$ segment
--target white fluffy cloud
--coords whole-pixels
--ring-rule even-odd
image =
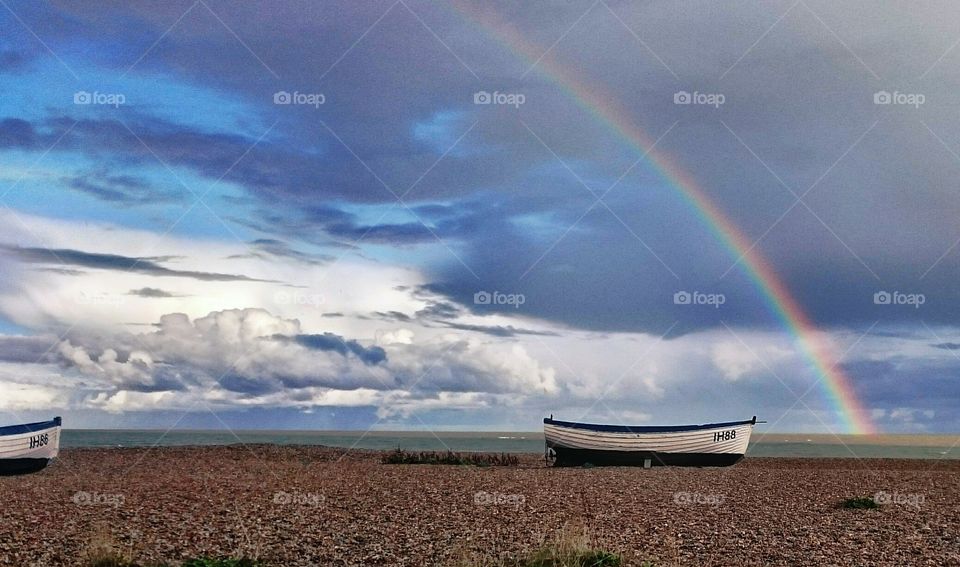
[[[422,343],[411,333],[401,334],[403,341],[366,344],[331,333],[307,334],[298,320],[278,317],[263,309],[222,310],[193,320],[181,313],[162,316],[155,331],[137,334],[125,333],[65,339],[46,357],[69,373],[92,379],[100,386],[92,389],[85,402],[91,407],[116,411],[123,409],[171,407],[191,398],[214,403],[306,408],[317,405],[382,405],[381,411],[416,407],[418,400],[460,401],[454,404],[485,404],[487,395],[553,394],[558,390],[553,371],[530,356],[522,346],[450,334]]]

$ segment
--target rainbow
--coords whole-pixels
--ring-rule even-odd
[[[478,27],[537,70],[540,75],[562,89],[582,108],[593,116],[609,130],[641,154],[647,152],[647,160],[695,212],[703,223],[742,265],[747,276],[771,312],[795,338],[801,352],[813,368],[829,402],[836,409],[846,432],[858,434],[875,434],[876,428],[860,403],[849,378],[839,368],[830,343],[809,319],[783,282],[757,250],[751,241],[689,176],[664,153],[655,147],[655,139],[636,126],[630,113],[596,83],[583,80],[570,68],[562,66],[549,55],[544,56],[544,48],[531,43],[509,23],[502,20],[488,5],[470,6],[460,1],[453,3],[461,16]]]

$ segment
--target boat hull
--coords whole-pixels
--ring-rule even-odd
[[[583,450],[563,448],[554,448],[556,458],[554,466],[581,466],[587,464],[602,466],[682,466],[705,467],[720,467],[734,465],[743,458],[744,454],[726,453],[678,453],[660,452]]]
[[[0,427],[0,475],[15,475],[32,473],[42,470],[54,459],[58,456],[61,425],[61,419],[58,417],[50,421],[4,427]]]
[[[46,458],[17,458],[15,459],[0,459],[0,476],[6,476],[28,474],[40,471],[47,467],[51,460]]]
[[[555,456],[555,466],[576,466],[585,464],[639,466],[730,466],[742,459],[746,451],[755,420],[698,425],[654,427],[644,426],[616,426],[557,421],[550,418],[543,420],[547,452]]]

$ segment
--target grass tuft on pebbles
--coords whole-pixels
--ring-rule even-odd
[[[84,567],[130,567],[134,565],[130,560],[121,554],[115,552],[105,551],[100,552],[88,553]]]
[[[879,504],[871,497],[854,497],[843,500],[840,504],[840,508],[851,509],[872,509],[879,508]]]
[[[172,567],[172,564],[162,563],[141,563],[134,561],[119,553],[107,551],[96,555],[90,553],[81,567]],[[203,557],[188,560],[180,564],[180,567],[263,567],[263,564],[253,560],[245,558],[236,559],[232,558],[212,558]]]
[[[263,564],[251,559],[243,558],[238,559],[230,558],[196,558],[183,563],[181,567],[262,567]]]
[[[572,527],[568,525],[562,529],[556,541],[547,543],[530,555],[517,563],[521,567],[619,567],[623,564],[620,555],[601,550],[596,548],[588,531],[585,527]]]
[[[529,558],[519,563],[520,567],[619,567],[623,564],[619,555],[599,550],[583,550],[567,551],[555,548],[544,548]]]
[[[587,529],[583,527],[572,527],[566,524],[555,541],[546,541],[539,548],[528,554],[520,556],[495,559],[488,557],[475,557],[460,563],[464,567],[620,567],[626,563],[621,555],[598,549],[591,538]],[[644,562],[641,566],[646,567],[652,565]]]
[[[381,459],[382,464],[416,464],[459,465],[488,466],[519,466],[519,457],[508,453],[456,453],[452,451],[440,452],[425,451],[417,452],[408,451],[398,448],[387,453]]]

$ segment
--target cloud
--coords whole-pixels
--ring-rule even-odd
[[[557,336],[558,333],[551,331],[540,331],[531,329],[517,328],[511,325],[480,325],[476,324],[456,323],[447,321],[441,323],[447,327],[453,329],[483,333],[491,336],[500,337],[514,337],[520,335]]]
[[[246,241],[190,238],[178,235],[157,235],[145,230],[94,222],[76,222],[9,212],[0,216],[0,246],[61,249],[95,252],[112,256],[111,270],[83,268],[83,274],[69,276],[36,268],[59,267],[51,254],[49,265],[24,262],[16,255],[0,248],[0,265],[9,276],[0,282],[0,315],[24,328],[64,330],[75,322],[89,331],[92,326],[99,331],[117,329],[130,324],[151,324],[174,309],[195,318],[214,311],[245,306],[259,306],[281,316],[301,318],[307,328],[325,329],[343,336],[373,336],[383,325],[383,321],[358,319],[354,314],[376,310],[413,313],[424,306],[423,302],[393,288],[399,284],[418,285],[423,281],[415,269],[350,255],[330,264],[305,262],[289,257],[252,257],[228,259],[248,252]],[[186,277],[167,277],[153,273],[122,270],[138,258],[180,272],[245,276],[248,280],[227,283]],[[150,299],[129,293],[143,288],[158,289],[179,297]],[[32,229],[26,242],[18,222],[27,223]],[[323,313],[342,313],[342,317],[324,317]],[[291,283],[269,283],[280,280]]]
[[[436,238],[430,228],[419,222],[397,224],[360,225],[344,223],[329,224],[324,227],[330,235],[350,241],[363,240],[373,242],[396,244],[425,242]]]
[[[401,322],[406,323],[410,322],[414,319],[406,314],[398,311],[394,311],[384,312],[378,311],[372,314],[378,318],[385,320]]]
[[[300,345],[313,350],[333,351],[345,356],[348,352],[355,355],[366,364],[379,364],[386,360],[386,353],[383,348],[375,346],[365,347],[354,340],[346,340],[342,337],[329,332],[321,334],[302,334],[292,337],[293,341]],[[287,338],[280,336],[275,336],[275,338]]]
[[[295,249],[285,242],[277,239],[258,239],[249,243],[251,251],[245,254],[230,256],[230,259],[254,257],[264,259],[291,259],[304,264],[313,265],[322,265],[335,260],[335,257],[327,254],[316,254],[306,253],[299,250]]]
[[[558,390],[551,370],[543,367],[518,345],[488,345],[455,336],[423,343],[413,340],[367,344],[332,333],[304,333],[298,320],[279,318],[262,309],[237,309],[214,312],[194,320],[175,312],[162,317],[154,331],[139,334],[119,333],[112,335],[71,334],[40,360],[41,339],[1,338],[0,358],[19,363],[56,365],[65,376],[73,375],[93,381],[82,404],[114,408],[118,401],[136,399],[184,400],[187,394],[218,403],[228,398],[245,405],[275,404],[306,408],[316,404],[323,405],[332,392],[370,391],[375,394],[370,403],[385,403],[402,391],[407,407],[417,399],[431,399],[445,392],[494,396]]]
[[[20,50],[0,49],[0,73],[13,73],[23,70],[33,58],[30,54]]]
[[[181,295],[155,288],[148,287],[144,287],[139,289],[131,290],[127,294],[147,298],[170,298],[181,297]]]
[[[4,395],[0,400],[0,410],[15,412],[19,416],[19,412],[34,411],[38,408],[56,409],[65,407],[68,402],[68,397],[64,395],[64,391],[53,387],[38,386],[30,384],[4,383]]]
[[[141,179],[126,175],[111,175],[102,170],[79,176],[63,179],[67,186],[78,191],[91,195],[101,200],[125,206],[142,205],[152,205],[181,200],[183,196],[175,192],[158,190]]]
[[[49,352],[57,344],[58,340],[56,336],[6,336],[0,335],[0,361],[22,363],[35,364],[46,360]]]
[[[725,378],[733,381],[738,380],[747,374],[755,372],[762,367],[763,362],[746,346],[736,341],[726,341],[715,344],[712,348],[712,360]]]
[[[205,281],[215,281],[228,282],[232,281],[253,282],[280,283],[275,280],[258,279],[242,275],[172,269],[162,266],[157,262],[169,259],[160,257],[132,257],[115,254],[97,253],[66,249],[8,246],[0,247],[23,262],[31,263],[73,265],[95,269],[140,273],[156,276],[182,277]]]
[[[65,268],[59,268],[46,267],[42,268],[38,268],[34,271],[50,273],[67,276],[80,276],[86,274],[87,272],[80,270]]]
[[[444,301],[427,286],[419,286],[412,288],[401,286],[396,290],[408,293],[416,300],[425,302],[426,306],[416,311],[413,316],[394,310],[386,312],[378,311],[373,313],[373,318],[401,323],[417,322],[427,327],[438,326],[450,329],[480,333],[495,337],[508,338],[523,335],[548,336],[558,336],[558,333],[550,330],[538,330],[518,327],[511,324],[495,325],[466,322],[462,320],[455,320],[466,313],[449,302]]]
[[[417,316],[427,319],[452,319],[462,314],[463,310],[456,304],[448,301],[440,301],[434,298],[428,298],[426,307],[416,313]],[[414,296],[419,298],[423,294],[419,294]]]
[[[37,147],[37,135],[33,128],[32,124],[26,120],[14,118],[5,118],[0,121],[0,148],[30,149]]]

